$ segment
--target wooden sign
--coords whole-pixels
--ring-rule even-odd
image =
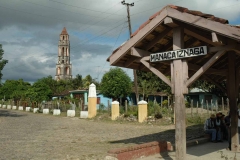
[[[191,57],[206,55],[207,53],[207,46],[199,46],[201,47],[196,47],[192,48],[182,49],[171,51],[164,52],[151,54],[150,57],[150,62],[166,61],[167,60],[179,59]]]

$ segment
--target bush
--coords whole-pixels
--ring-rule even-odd
[[[190,108],[191,106],[189,102],[187,101],[185,101],[185,106],[186,108]]]
[[[128,112],[125,112],[125,108],[126,107],[122,106],[120,108],[120,114],[124,114],[124,117],[128,117],[132,115],[137,117],[138,115],[138,106],[128,106],[127,111]]]
[[[103,112],[108,112],[107,108],[106,107],[103,103],[100,103],[99,106],[98,112],[105,113]]]
[[[194,124],[203,124],[205,119],[198,115],[198,114],[194,114],[196,115],[190,117],[186,117],[187,121],[187,123]]]
[[[168,107],[168,100],[164,100],[162,103],[162,107]]]
[[[162,118],[162,114],[160,105],[157,103],[152,102],[154,101],[149,101],[148,104],[148,116],[153,116],[158,119],[161,118]]]

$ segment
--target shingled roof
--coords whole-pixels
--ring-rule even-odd
[[[177,10],[183,13],[183,12],[186,13],[205,18],[209,20],[215,21],[223,24],[227,24],[229,23],[228,20],[221,18],[216,17],[213,15],[200,12],[201,11],[190,10],[187,8],[186,8],[179,6],[171,5],[169,5],[165,7],[161,10],[157,12],[151,16],[150,16],[148,20],[141,25],[131,36],[132,37],[138,33],[138,31],[145,27],[148,23],[158,15],[161,13],[164,8],[169,7]]]
[[[173,29],[178,26],[184,28],[184,48],[190,48],[200,46],[207,46],[209,53],[205,56],[188,58],[189,67],[189,76],[193,75],[198,68],[206,63],[216,52],[213,47],[223,47],[228,45],[233,42],[239,47],[235,48],[236,53],[240,54],[240,27],[238,26],[229,25],[228,20],[198,11],[191,10],[180,6],[168,5],[153,15],[145,22],[132,34],[130,39],[113,51],[107,60],[112,66],[116,66],[134,69],[138,70],[149,71],[149,68],[142,64],[140,60],[145,57],[145,60],[153,67],[160,71],[165,75],[170,76],[170,61],[151,63],[147,57],[152,53],[164,52],[173,50]],[[226,78],[227,72],[226,74],[227,58],[225,54],[219,61],[212,65],[206,73],[207,74],[209,73],[214,80],[221,81]],[[240,66],[240,56],[237,56],[236,58],[239,64]],[[142,54],[140,55],[135,51],[139,50]]]

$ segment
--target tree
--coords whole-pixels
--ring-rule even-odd
[[[16,100],[22,99],[25,98],[25,92],[31,85],[30,83],[26,82],[25,82],[21,79],[17,80],[6,80],[5,83],[4,82],[0,88],[0,99],[4,99],[2,98],[8,99],[12,98]]]
[[[132,85],[130,77],[120,68],[116,68],[118,67],[114,68],[111,68],[110,71],[104,74],[102,79],[101,81],[101,85],[100,89],[102,94],[107,97],[115,99],[125,97],[129,95],[131,93],[132,89]]]
[[[41,102],[45,100],[46,100],[46,101],[51,99],[52,97],[53,92],[52,91],[48,85],[46,84],[40,79],[41,80],[36,81],[26,92],[26,97],[30,98],[31,101]]]
[[[141,94],[142,91],[143,96],[149,97],[148,96],[149,94],[153,94],[157,92],[163,92],[169,95],[171,94],[171,88],[157,76],[153,73],[151,72],[137,71],[138,80],[138,84],[140,88],[139,90]]]
[[[2,71],[5,66],[8,62],[8,60],[3,59],[4,50],[2,48],[2,44],[0,44],[0,80],[1,80],[3,75],[1,71]]]
[[[83,80],[83,87],[85,88],[89,88],[89,86],[93,81],[92,77],[90,76],[92,75],[87,75]]]
[[[226,95],[225,91],[222,90],[217,86],[208,81],[200,79],[196,81],[189,87],[191,88],[195,88],[202,89],[203,91],[212,93],[218,96],[219,97],[226,96]],[[218,83],[218,85],[225,89],[226,89],[226,81],[222,81],[221,83]]]
[[[79,89],[83,87],[83,84],[82,75],[77,74],[76,77],[77,78],[72,79],[72,88],[75,89]]]
[[[36,80],[39,82],[41,82],[45,84],[50,88],[53,93],[56,93],[57,89],[57,81],[53,79],[51,75],[47,76],[49,77],[44,77],[40,79]]]
[[[72,80],[61,80],[57,81],[57,89],[55,93],[55,94],[59,94],[65,91],[72,90],[73,89],[72,84],[71,85]]]

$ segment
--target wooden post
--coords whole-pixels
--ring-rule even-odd
[[[193,117],[193,100],[191,100],[191,117]]]
[[[228,55],[228,71],[227,82],[229,102],[230,107],[231,125],[231,147],[232,151],[238,151],[239,142],[238,131],[238,114],[237,110],[236,99],[238,92],[238,88],[236,85],[236,70],[235,66],[236,61],[236,57],[234,52],[229,52]],[[239,76],[238,74],[237,76]]]
[[[224,112],[224,100],[222,96],[222,112]]]
[[[169,95],[168,97],[168,108],[169,106]]]
[[[229,103],[229,99],[227,97],[227,107],[228,111],[230,108]]]
[[[203,112],[203,100],[202,98],[201,107],[201,115]]]
[[[216,105],[215,103],[216,107],[216,111],[218,112],[218,101],[216,99]]]
[[[173,60],[173,72],[174,80],[173,84],[174,90],[174,96],[175,104],[174,102],[175,114],[176,121],[175,128],[175,139],[176,155],[176,159],[179,160],[185,160],[186,158],[186,118],[185,109],[184,96],[183,94],[185,90],[186,86],[185,82],[184,81],[188,78],[184,76],[186,76],[188,71],[187,64],[186,60],[176,59],[177,60]],[[175,50],[183,48],[184,41],[183,38],[183,29],[179,27],[173,29],[173,50]]]
[[[209,109],[208,104],[208,100],[206,100],[207,111],[208,117],[209,115]]]
[[[198,102],[197,100],[197,105],[196,112],[198,115]]]
[[[109,112],[111,107],[110,104],[110,100],[108,100],[108,110]]]
[[[125,100],[125,113],[127,113],[128,109],[127,104],[127,100]]]
[[[213,114],[213,107],[212,98],[211,101],[211,114]]]

